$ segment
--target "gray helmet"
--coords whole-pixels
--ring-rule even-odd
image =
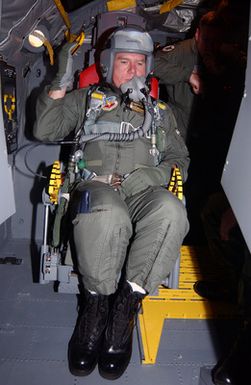
[[[151,37],[149,33],[145,32],[137,27],[131,26],[126,27],[117,29],[112,33],[108,39],[108,43],[106,48],[100,53],[100,64],[101,70],[103,77],[106,82],[110,83],[112,82],[113,68],[114,61],[116,53],[121,52],[139,53],[146,55],[146,77],[153,69],[153,42]]]

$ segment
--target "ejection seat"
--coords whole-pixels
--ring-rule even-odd
[[[141,342],[141,358],[143,364],[154,364],[156,360],[163,327],[165,319],[176,318],[194,319],[223,318],[232,316],[233,312],[233,308],[217,302],[213,304],[196,294],[193,289],[193,283],[201,278],[197,255],[201,252],[190,246],[182,246],[180,252],[181,256],[177,260],[173,270],[159,288],[158,293],[146,297],[142,304],[142,310],[139,316],[140,333],[138,335]],[[65,181],[62,186],[60,162],[55,162],[50,181],[49,191],[44,193],[44,234],[41,252],[40,283],[58,282],[57,291],[63,293],[79,293],[79,281],[70,253],[70,247],[67,247],[67,252],[60,246],[55,248],[48,243],[48,232],[50,208],[57,206],[57,211],[61,211],[61,208],[58,195],[65,199]],[[79,86],[82,87],[91,85],[99,80],[95,65],[92,66],[80,73]],[[182,181],[179,174],[179,170],[175,168],[168,189],[182,199]],[[156,80],[155,85],[152,89],[156,93],[151,95],[157,97],[156,90]],[[58,190],[62,191],[58,194]]]
[[[49,218],[52,205],[54,209],[58,204],[57,200],[64,199],[66,193],[61,185],[62,181],[61,174],[61,167],[60,162],[56,161],[53,166],[47,194],[44,190],[43,196],[44,208],[44,229],[43,242],[41,250],[40,273],[40,283],[57,282],[57,291],[64,293],[79,293],[79,284],[78,277],[74,268],[69,246],[65,252],[60,245],[55,247],[48,244],[49,222]],[[99,82],[99,76],[95,64],[93,64],[79,74],[79,88],[84,88]],[[178,288],[180,259],[178,259],[173,270],[163,283],[166,287],[173,288]],[[151,78],[151,96],[156,99],[158,96],[158,82],[156,78]],[[175,174],[170,189],[177,189],[177,183],[179,183],[179,189],[183,188],[178,180],[177,182]],[[57,196],[60,189],[60,197]],[[57,206],[57,210],[61,210],[61,208]],[[56,227],[61,226],[57,222]],[[56,238],[60,238],[58,234]]]

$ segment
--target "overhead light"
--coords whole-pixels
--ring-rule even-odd
[[[28,35],[28,40],[29,44],[33,47],[38,48],[42,47],[46,38],[45,34],[39,29],[36,29]]]
[[[50,38],[48,28],[42,23],[40,23],[34,28],[24,40],[23,47],[29,51],[32,52],[36,53],[41,52],[45,49],[45,45],[43,44],[47,41],[50,41]]]
[[[50,64],[53,65],[54,63],[54,55],[52,46],[50,42],[50,37],[48,28],[47,28],[43,22],[42,22],[35,27],[24,40],[23,44],[23,48],[28,51],[34,53],[38,53],[44,51],[46,47],[48,52],[50,60]]]

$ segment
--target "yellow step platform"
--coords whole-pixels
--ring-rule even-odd
[[[188,246],[182,246],[181,251],[181,256],[179,280],[179,289],[171,289],[160,286],[158,291],[158,295],[148,296],[143,300],[141,313],[139,315],[139,322],[144,356],[142,362],[144,364],[154,364],[156,361],[164,320],[172,318],[183,319],[233,318],[237,309],[233,305],[217,301],[210,301],[203,298],[194,292],[193,285],[197,280],[202,279],[202,270],[203,272],[203,278],[209,278],[215,275],[210,264],[206,265],[204,263],[207,258],[203,258],[204,251],[199,248]]]

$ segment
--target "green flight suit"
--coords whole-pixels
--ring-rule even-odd
[[[108,295],[115,292],[122,268],[126,260],[126,278],[144,287],[151,294],[172,269],[179,254],[180,247],[189,227],[185,207],[176,197],[165,188],[169,181],[173,164],[179,167],[184,180],[186,180],[189,161],[187,149],[176,127],[176,122],[170,109],[164,104],[158,124],[158,130],[160,157],[156,160],[150,153],[150,138],[142,137],[130,142],[120,142],[99,140],[86,143],[84,150],[84,156],[89,169],[99,175],[111,174],[115,172],[127,176],[117,192],[108,184],[90,180],[80,182],[73,192],[70,205],[73,217],[73,232],[78,262],[78,266],[85,288],[99,293]],[[69,132],[80,128],[85,116],[87,89],[74,90],[61,99],[53,100],[47,94],[46,89],[40,96],[37,105],[37,119],[34,130],[35,137],[41,140],[56,140],[64,138]],[[119,95],[111,89],[105,89],[107,95],[116,97],[117,103],[115,109],[103,110],[94,123],[96,129],[100,129],[101,123],[111,127],[114,131],[121,121],[128,122],[135,128],[142,124],[144,115],[126,108]],[[83,212],[79,209],[85,190],[90,194],[90,212]]]
[[[159,78],[160,84],[164,84],[166,88],[168,96],[168,103],[171,107],[177,120],[178,127],[184,140],[186,140],[192,111],[195,100],[195,96],[188,81],[193,70],[198,64],[198,53],[194,37],[180,42],[173,45],[168,46],[157,52],[154,61],[154,75]]]

